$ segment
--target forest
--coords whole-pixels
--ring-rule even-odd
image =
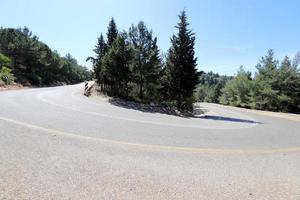
[[[266,56],[262,57],[256,66],[257,72],[252,76],[250,72],[246,71],[241,66],[234,79],[228,81],[222,91],[222,94],[219,99],[219,103],[231,105],[262,110],[264,110],[299,113],[300,111],[300,73],[299,69],[300,59],[300,53],[297,53],[295,57],[292,60],[287,56],[280,62],[274,58],[274,51],[269,50]]]
[[[33,35],[31,31],[26,27],[24,28],[0,28],[0,81],[5,84],[10,84],[14,82],[19,83],[25,86],[53,86],[57,85],[78,83],[91,78],[91,71],[84,67],[78,64],[76,59],[69,54],[63,57],[56,51],[52,51],[46,44],[40,41],[37,36]]]
[[[197,88],[196,95],[198,101],[202,101],[209,102],[254,109],[295,113],[300,113],[300,72],[299,68],[300,60],[300,52],[296,54],[293,60],[286,56],[284,58],[281,62],[274,58],[274,54],[273,50],[269,50],[265,56],[261,58],[259,62],[256,66],[256,70],[255,74],[244,70],[242,65],[234,77],[222,76],[212,73],[205,73],[200,76],[200,83]]]

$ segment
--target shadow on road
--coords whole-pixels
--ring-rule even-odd
[[[220,121],[235,122],[242,123],[246,123],[261,124],[263,123],[251,120],[242,119],[238,118],[226,117],[223,116],[211,115],[198,116],[196,115],[208,113],[206,112],[210,111],[206,108],[194,108],[194,114],[190,113],[184,113],[176,112],[176,110],[157,105],[153,105],[145,104],[140,103],[131,101],[127,101],[119,99],[109,99],[109,103],[116,106],[128,109],[136,110],[138,111],[150,113],[159,113],[163,114],[172,115],[185,118],[193,118],[206,119]]]
[[[138,103],[139,102],[128,101],[117,99],[109,99],[109,103],[116,106],[128,109],[136,110],[138,111],[150,113],[158,113],[171,115],[183,117],[179,114],[181,113],[176,112],[176,110],[169,108],[164,107],[159,105],[153,105]]]
[[[261,122],[253,121],[254,120],[249,120],[237,118],[228,117],[218,116],[211,115],[207,115],[204,117],[200,117],[203,119],[207,119],[219,121],[237,122],[240,123],[249,123],[258,124],[262,124]],[[199,116],[198,118],[200,118]]]

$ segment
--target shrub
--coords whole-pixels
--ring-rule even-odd
[[[11,72],[12,70],[6,67],[2,67],[0,70],[0,80],[1,80],[7,85],[9,85],[13,83],[15,78],[13,74]]]

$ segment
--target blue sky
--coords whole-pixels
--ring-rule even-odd
[[[198,69],[206,71],[213,71],[222,74],[234,74],[240,65],[251,71],[255,70],[255,66],[261,56],[265,55],[268,49],[274,49],[276,57],[280,60],[284,55],[293,56],[300,48],[300,0],[180,0],[125,0],[34,0],[0,0],[0,27],[29,27],[40,39],[62,55],[69,52],[77,59],[79,63],[91,67],[90,63],[85,62],[86,57],[93,55],[92,51],[100,32],[106,33],[107,24],[111,17],[114,17],[119,30],[128,30],[129,26],[143,20],[158,38],[158,45],[162,51],[166,52],[170,45],[170,37],[177,31],[174,27],[178,21],[177,15],[185,8],[191,28],[196,34],[196,54],[198,58]]]

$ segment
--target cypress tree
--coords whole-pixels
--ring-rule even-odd
[[[103,58],[102,64],[104,73],[106,77],[106,81],[110,86],[109,90],[107,92],[113,96],[126,97],[128,96],[128,84],[130,80],[130,71],[129,64],[131,57],[130,50],[127,45],[124,38],[120,36],[117,36],[117,37],[112,44],[111,48],[108,51]]]
[[[117,37],[118,36],[118,32],[116,24],[114,20],[114,18],[110,18],[112,19],[110,20],[107,32],[107,46],[110,48],[112,45],[114,41]]]
[[[101,65],[102,59],[104,56],[107,50],[107,46],[106,44],[103,36],[101,32],[99,39],[98,37],[97,43],[95,46],[94,53],[96,54],[95,57],[89,57],[86,59],[87,61],[91,60],[93,64],[93,69],[95,77],[96,78],[98,83],[100,84],[104,83],[103,82],[102,78],[103,79],[101,75]]]
[[[102,70],[102,60],[107,50],[107,46],[106,44],[103,36],[101,32],[99,39],[98,37],[98,42],[96,46],[95,47],[94,51],[96,54],[96,61],[94,69],[95,75],[96,78],[98,82],[101,86],[102,91],[103,90],[104,76]]]
[[[186,12],[183,10],[179,16],[179,22],[176,28],[178,29],[178,33],[171,38],[171,46],[168,53],[167,64],[167,72],[170,79],[169,90],[171,99],[175,99],[178,108],[183,109],[192,110],[193,97],[193,93],[196,86],[199,82],[199,77],[200,73],[196,69],[197,63],[196,65],[197,58],[195,58],[194,43],[195,45],[195,35],[188,28],[189,23],[187,21]]]

